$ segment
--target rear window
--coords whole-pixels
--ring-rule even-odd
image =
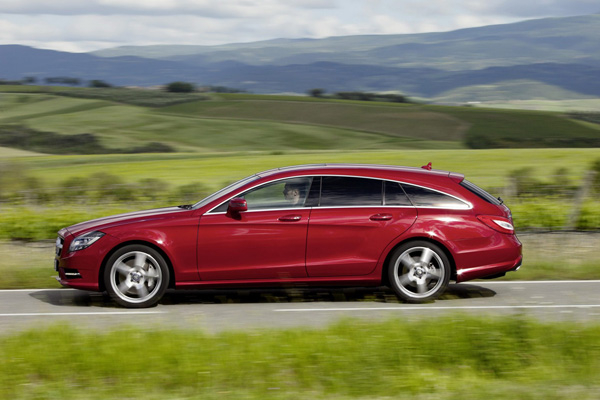
[[[429,189],[408,184],[401,184],[413,205],[417,207],[430,207],[437,208],[460,209],[468,209],[470,206],[466,203],[454,197]]]
[[[385,201],[385,205],[390,206],[413,206],[399,183],[397,182],[385,181],[385,195],[384,197]]]
[[[489,203],[496,205],[500,205],[503,203],[499,199],[490,194],[483,189],[465,179],[459,184],[471,192],[484,200]]]
[[[382,205],[382,180],[350,177],[323,176],[322,182],[320,206],[373,206]]]

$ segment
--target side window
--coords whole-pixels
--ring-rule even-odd
[[[470,205],[456,198],[450,196],[433,190],[407,184],[403,184],[402,187],[414,205],[418,207],[433,207],[438,208],[461,209],[468,209]]]
[[[303,177],[301,178],[295,178],[287,179],[265,184],[238,195],[236,197],[246,199],[249,211],[265,209],[292,208],[298,208],[303,207],[308,196],[308,193],[313,177]],[[213,213],[220,212],[226,212],[228,207],[228,201],[227,201],[214,210]]]
[[[364,178],[340,177],[324,176],[322,179],[322,184],[320,206],[375,206],[382,205],[382,194],[383,186],[381,180]]]
[[[399,183],[397,182],[385,181],[385,205],[390,206],[413,206]]]

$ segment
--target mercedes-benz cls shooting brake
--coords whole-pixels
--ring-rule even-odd
[[[86,290],[105,291],[119,304],[126,307],[147,307],[158,303],[168,288],[192,288],[259,287],[300,285],[389,286],[403,301],[414,302],[431,301],[443,293],[450,280],[461,282],[477,278],[497,277],[518,268],[522,261],[522,246],[515,234],[510,210],[503,202],[465,179],[462,174],[430,169],[430,165],[420,168],[371,165],[315,165],[281,168],[259,173],[232,184],[195,204],[130,213],[84,222],[60,230],[57,240],[55,267],[62,285]]]

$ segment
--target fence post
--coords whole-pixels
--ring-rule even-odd
[[[508,181],[504,187],[503,194],[504,199],[511,199],[517,196],[518,195],[517,182],[516,178],[514,177],[511,177],[507,178]]]
[[[596,171],[592,170],[588,170],[585,174],[583,178],[580,186],[575,195],[573,202],[573,206],[570,214],[568,218],[567,223],[564,228],[566,230],[573,230],[576,228],[577,222],[580,216],[582,207],[585,200],[588,195],[589,190],[593,182]]]

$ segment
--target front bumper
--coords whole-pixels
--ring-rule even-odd
[[[87,248],[73,252],[68,251],[70,244],[75,237],[71,234],[61,229],[57,241],[54,264],[54,268],[58,273],[57,279],[61,285],[74,288],[95,291],[100,291],[100,273],[103,262],[110,249],[116,245],[116,239],[108,235],[103,236],[102,238]]]

